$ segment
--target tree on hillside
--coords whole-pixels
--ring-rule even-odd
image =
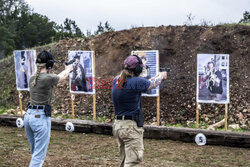
[[[13,35],[9,32],[7,28],[3,26],[0,26],[0,59],[4,57],[4,55],[10,54],[14,48],[15,47],[15,43],[13,39]]]
[[[108,22],[107,20],[104,25],[105,26],[102,26],[102,22],[101,22],[97,25],[97,29],[94,34],[97,35],[99,35],[105,32],[107,32],[114,31],[114,27],[113,29]]]
[[[37,45],[41,45],[49,43],[54,39],[59,40],[68,37],[73,38],[80,37],[84,37],[84,35],[80,29],[76,24],[76,22],[70,19],[66,18],[63,25],[58,25],[54,22],[50,21],[48,17],[42,15],[34,12],[30,9],[25,0],[1,0],[0,3],[0,55],[7,55],[11,53],[15,49],[23,49],[32,47]]]
[[[52,41],[52,37],[55,35],[54,24],[56,23],[49,21],[49,19],[45,16],[41,15],[37,13],[27,14],[29,13],[22,13],[22,14],[17,24],[17,37],[15,38],[17,43],[16,44],[17,47],[23,49],[23,48],[32,47],[37,45],[41,45],[49,43]]]
[[[239,23],[250,23],[250,13],[247,11],[246,10],[243,14],[243,19],[240,20]]]
[[[32,47],[36,45],[45,44],[51,42],[51,38],[55,35],[55,31],[53,28],[54,22],[49,21],[49,19],[45,16],[43,16],[37,13],[33,13],[25,2],[24,0],[1,0],[0,5],[0,24],[1,28],[0,30],[0,34],[6,34],[1,39],[1,45],[0,52],[5,53],[5,55],[10,54],[13,49],[22,49]],[[12,45],[14,40],[14,46]]]
[[[55,24],[54,27],[56,30],[56,32],[55,39],[58,40],[66,38],[79,38],[84,37],[84,35],[81,30],[77,25],[75,21],[70,19],[66,18],[63,24],[59,25]]]
[[[16,16],[22,11],[29,11],[29,8],[27,4],[24,0],[1,0],[0,3],[0,20],[3,21],[14,15]]]

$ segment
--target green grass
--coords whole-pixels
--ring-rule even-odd
[[[144,144],[145,148],[144,153],[144,158],[142,166],[147,167],[163,167],[167,166],[180,167],[209,167],[214,166],[219,167],[228,166],[226,167],[245,166],[250,166],[249,154],[250,156],[250,150],[245,148],[239,148],[216,146],[198,146],[194,143],[186,143],[168,140],[160,140],[144,139]],[[120,162],[116,139],[112,136],[91,134],[71,133],[64,131],[52,131],[50,143],[44,165],[44,167],[55,166],[82,166],[86,167],[99,166],[119,166]],[[15,127],[4,127],[0,126],[0,166],[28,166],[30,159],[29,145],[25,134],[24,129],[19,129]]]
[[[6,113],[7,111],[7,109],[5,108],[0,108],[0,114]]]

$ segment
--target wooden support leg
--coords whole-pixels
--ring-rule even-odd
[[[228,104],[225,104],[225,131],[227,131],[227,126],[228,112]]]
[[[161,125],[160,124],[160,96],[161,95],[157,96],[157,126]]]
[[[199,128],[199,103],[196,103],[196,128]]]
[[[96,121],[96,94],[94,94],[93,97],[93,120]]]
[[[71,101],[72,115],[72,119],[76,118],[75,117],[74,110],[74,103],[75,97],[72,93],[71,95]]]
[[[20,112],[22,117],[23,115],[22,105],[22,101],[23,95],[22,97],[21,91],[18,91],[19,100]]]

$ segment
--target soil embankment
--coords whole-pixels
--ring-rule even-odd
[[[250,113],[249,102],[249,84],[250,78],[249,73],[250,49],[250,26],[245,26],[237,25],[235,26],[218,26],[212,27],[190,26],[178,26],[137,28],[122,31],[105,33],[91,39],[69,39],[60,41],[53,45],[37,47],[37,53],[44,49],[49,49],[55,57],[60,62],[55,68],[55,73],[61,71],[64,67],[63,63],[67,60],[67,54],[68,50],[91,50],[95,51],[96,61],[96,77],[106,80],[113,77],[118,74],[121,69],[122,62],[129,53],[133,50],[159,50],[160,56],[160,67],[168,67],[172,69],[168,75],[168,79],[164,83],[160,93],[161,103],[160,111],[162,124],[169,123],[176,123],[189,121],[195,119],[196,97],[196,73],[197,53],[204,53],[230,54],[230,93],[229,116],[229,124],[232,123],[240,124],[242,128],[249,128],[250,123],[248,119]],[[2,105],[7,105],[18,106],[18,98],[15,84],[14,63],[13,58],[1,62],[0,82],[1,100]],[[55,97],[53,103],[56,113],[71,113],[70,95],[67,80],[55,89]],[[111,90],[107,89],[97,89],[97,116],[102,117],[111,118],[113,113],[113,108],[111,98]],[[224,105],[210,104],[202,104],[201,119],[209,124],[216,122],[224,117]],[[78,115],[92,116],[92,96],[86,95],[77,95],[75,109]],[[156,116],[156,98],[143,98],[143,106],[145,118],[148,123],[152,123]],[[24,102],[28,101],[28,93],[24,93]]]

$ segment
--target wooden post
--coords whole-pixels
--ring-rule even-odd
[[[71,101],[72,115],[72,119],[76,118],[75,117],[74,110],[74,103],[75,97],[72,93],[71,95]]]
[[[23,114],[22,105],[22,101],[23,95],[22,97],[21,91],[18,91],[19,100],[20,112],[22,116]]]
[[[199,103],[196,103],[196,128],[199,128]]]
[[[160,92],[158,97],[157,95],[157,126],[161,125],[160,124]]]
[[[94,51],[92,57],[93,55],[93,77],[94,75],[93,84],[93,89],[95,90],[96,79],[95,72],[95,54]],[[96,121],[96,94],[94,94],[93,97],[93,120]]]
[[[93,98],[93,120],[96,121],[96,95],[94,93]]]
[[[228,111],[228,104],[225,104],[225,131],[227,131],[227,125]]]

